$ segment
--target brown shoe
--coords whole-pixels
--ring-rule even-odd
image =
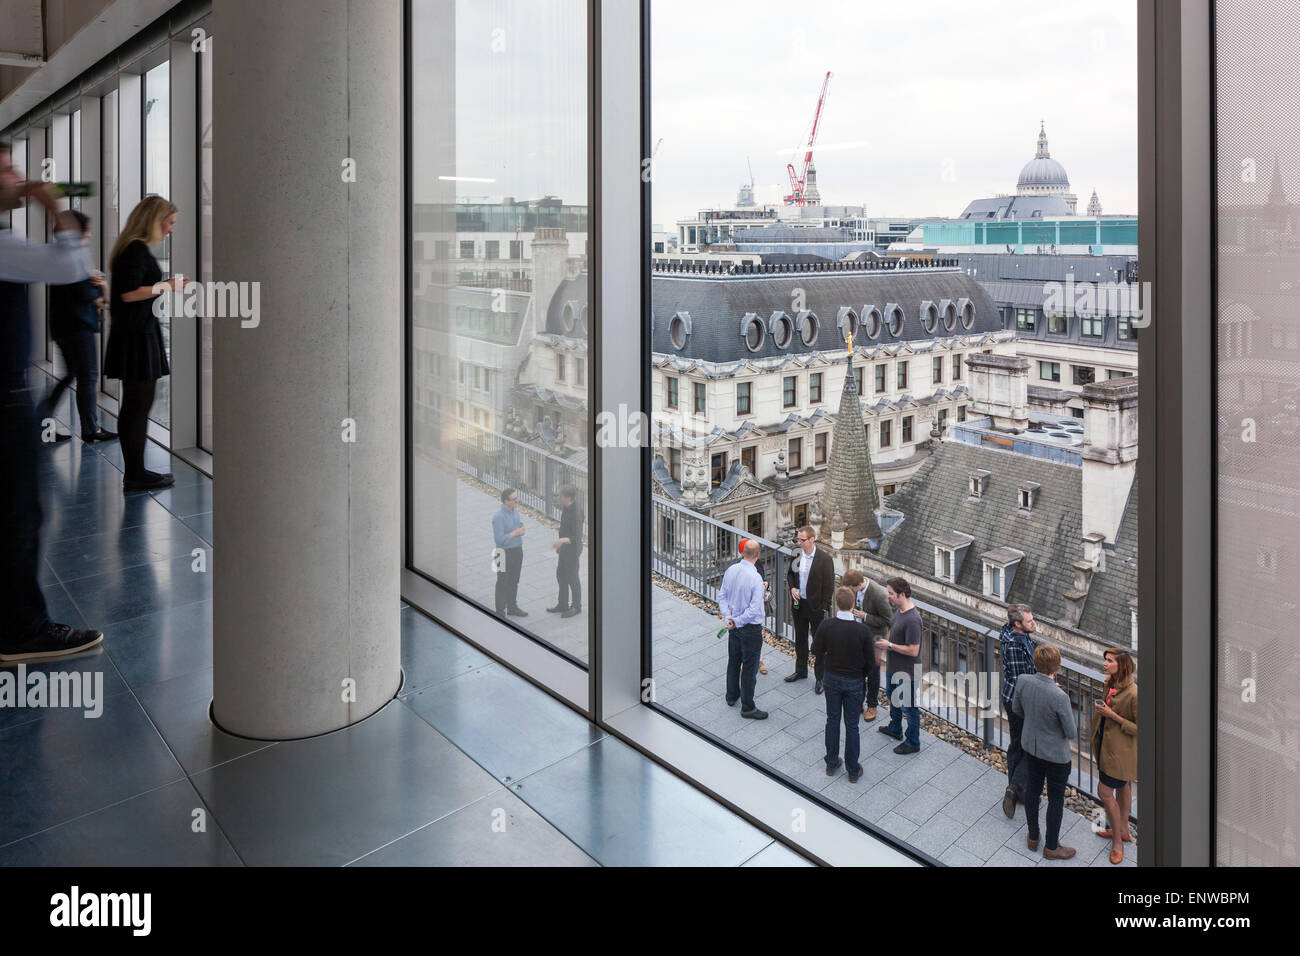
[[[1108,829],[1097,831],[1098,836],[1108,840],[1112,840],[1112,831]],[[1133,841],[1130,834],[1121,835],[1122,842],[1129,843]]]
[[[1050,849],[1044,849],[1043,853],[1044,859],[1053,859],[1064,860],[1072,858],[1076,853],[1075,849],[1061,845],[1054,850]]]
[[[1119,864],[1123,862],[1124,858],[1124,852],[1122,848],[1115,848],[1113,846],[1109,854],[1109,862],[1112,864]]]
[[[877,708],[873,707],[867,707],[864,713],[864,720],[867,722],[871,722],[877,719]]]
[[[1038,850],[1039,840],[1027,837],[1026,845],[1028,850],[1035,852]]]
[[[769,672],[764,662],[760,660],[759,665],[759,672],[761,675],[765,675]]]

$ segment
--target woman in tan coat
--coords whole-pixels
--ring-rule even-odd
[[[1123,843],[1131,841],[1128,824],[1132,798],[1132,783],[1137,778],[1137,685],[1133,677],[1135,666],[1132,657],[1123,649],[1111,648],[1104,651],[1105,699],[1097,701],[1091,736],[1092,749],[1099,766],[1098,794],[1107,812],[1110,828],[1098,832],[1099,836],[1113,841],[1108,861],[1117,865],[1124,860]]]

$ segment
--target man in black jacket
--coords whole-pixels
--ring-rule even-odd
[[[67,370],[38,408],[37,417],[42,420],[54,414],[63,393],[75,378],[77,385],[76,397],[83,441],[89,442],[110,440],[118,436],[97,425],[97,404],[98,370],[96,334],[101,330],[97,302],[105,295],[106,281],[102,275],[93,274],[86,279],[70,284],[49,286],[50,332],[63,356]],[[70,214],[77,222],[86,241],[91,237],[89,217],[74,209]],[[60,440],[71,436],[57,435]]]
[[[862,774],[858,718],[862,706],[864,682],[869,670],[875,666],[876,654],[868,627],[854,616],[855,593],[848,587],[840,587],[835,593],[836,616],[820,622],[813,639],[812,652],[816,655],[819,670],[824,668],[827,715],[825,734],[827,776],[832,776],[841,763],[839,756],[839,727],[842,719],[845,729],[844,763],[850,783],[856,783]]]
[[[562,509],[558,539],[552,544],[558,555],[556,575],[559,590],[556,607],[546,609],[565,618],[576,616],[581,613],[581,588],[579,576],[579,560],[582,549],[582,532],[583,518],[581,505],[577,501],[578,492],[573,485],[565,485],[558,492],[558,502]]]
[[[797,530],[797,542],[802,554],[791,563],[787,576],[794,606],[793,615],[795,628],[796,660],[795,672],[785,678],[786,682],[806,679],[809,650],[809,631],[816,629],[828,612],[835,588],[835,573],[833,560],[828,550],[816,548],[815,533],[811,526],[805,525]],[[823,691],[824,662],[819,656],[815,665],[815,692],[819,694]]]

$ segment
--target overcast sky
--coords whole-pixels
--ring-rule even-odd
[[[814,159],[824,203],[866,204],[869,216],[957,216],[971,199],[1014,192],[1020,168],[1034,155],[1040,120],[1045,120],[1051,156],[1064,164],[1082,215],[1095,185],[1105,213],[1137,212],[1136,6],[1134,0],[1062,4],[1013,0],[927,0],[923,3],[823,0],[778,3],[753,0],[652,0],[652,119],[654,139],[663,138],[654,166],[654,220],[666,227],[701,208],[732,205],[751,159],[758,201],[774,202],[790,191],[785,166],[806,137],[823,77],[833,72]]]

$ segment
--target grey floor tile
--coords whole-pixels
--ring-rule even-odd
[[[893,810],[918,824],[922,824],[935,815],[951,800],[951,796],[943,791],[929,784],[924,784],[908,794]],[[886,779],[887,784],[892,782],[897,774]]]
[[[495,791],[500,785],[401,702],[394,702],[372,717],[342,731],[310,739],[276,744],[193,776],[194,783],[242,859],[249,865],[345,865]]]
[[[212,724],[208,709],[212,698],[212,670],[205,669],[159,682],[136,687],[136,692],[147,713],[186,772],[191,775],[272,745],[266,742],[248,740],[227,734]]]
[[[67,584],[78,579],[190,554],[193,549],[210,547],[205,541],[178,520],[167,523],[154,523],[75,537],[67,537],[46,545],[45,556],[60,581]]]
[[[492,659],[452,633],[414,608],[406,607],[401,610],[403,686],[401,697],[405,698],[422,689],[492,663]]]
[[[511,786],[521,798],[603,865],[689,865],[738,866],[771,842],[770,837],[620,741],[607,736],[591,746]]]
[[[866,792],[866,794],[849,805],[848,809],[869,822],[877,823],[896,806],[906,798],[907,795],[886,783],[878,783]]]
[[[80,611],[63,585],[58,583],[40,587],[45,600],[49,617],[53,621],[66,624],[78,628],[84,628],[89,627]]]
[[[932,816],[922,823],[909,839],[909,843],[918,850],[939,859],[967,829],[965,824],[939,813]]]
[[[209,669],[212,665],[212,601],[205,600],[191,604],[165,608],[140,616],[118,621],[105,627],[105,646],[127,682],[137,687]]]
[[[596,866],[595,861],[507,789],[502,788],[470,805],[438,820],[354,862],[353,866],[498,866],[521,867]]]
[[[807,867],[816,865],[804,857],[778,842],[774,841],[741,865],[747,867]]]
[[[203,539],[210,546],[213,542],[213,513],[209,512],[201,514],[188,516],[178,519]]]
[[[243,865],[189,780],[181,780],[124,801],[0,848],[0,866],[193,866],[218,867]]]
[[[404,699],[410,708],[503,783],[519,779],[586,747],[604,734],[580,715],[500,665],[492,664],[431,686]]]
[[[0,817],[0,846],[182,778],[181,769],[133,696],[121,694],[106,699],[101,717],[87,719],[80,710],[46,709],[38,719],[0,732],[0,804],[5,808]]]
[[[891,811],[883,815],[876,823],[879,828],[889,833],[900,840],[908,841],[917,828],[913,822]]]
[[[150,493],[160,505],[178,517],[188,517],[213,511],[211,482],[179,484],[156,492]]]
[[[1001,847],[990,857],[985,865],[1002,867],[1011,866],[1039,866],[1038,861],[1034,858],[1017,853],[1007,847]]]
[[[983,775],[988,768],[985,764],[963,753],[928,781],[934,786],[953,795],[959,794]]]
[[[111,624],[174,607],[210,600],[213,563],[209,552],[206,572],[195,572],[191,566],[194,559],[188,554],[178,558],[127,568],[76,580],[65,586],[86,619],[102,629]]]
[[[939,858],[940,862],[948,866],[973,867],[981,867],[985,865],[984,860],[954,845],[948,848]]]
[[[0,675],[0,680],[13,681],[15,690],[25,688],[22,698],[24,704],[28,700],[35,674],[42,674],[47,688],[54,685],[67,686],[69,692],[74,691],[69,681],[75,681],[82,697],[89,693],[91,698],[82,700],[83,708],[93,709],[104,706],[107,698],[126,693],[129,689],[102,644],[78,656],[20,666],[9,664],[0,666]],[[40,718],[45,711],[42,707],[18,706],[0,706],[0,731]]]

